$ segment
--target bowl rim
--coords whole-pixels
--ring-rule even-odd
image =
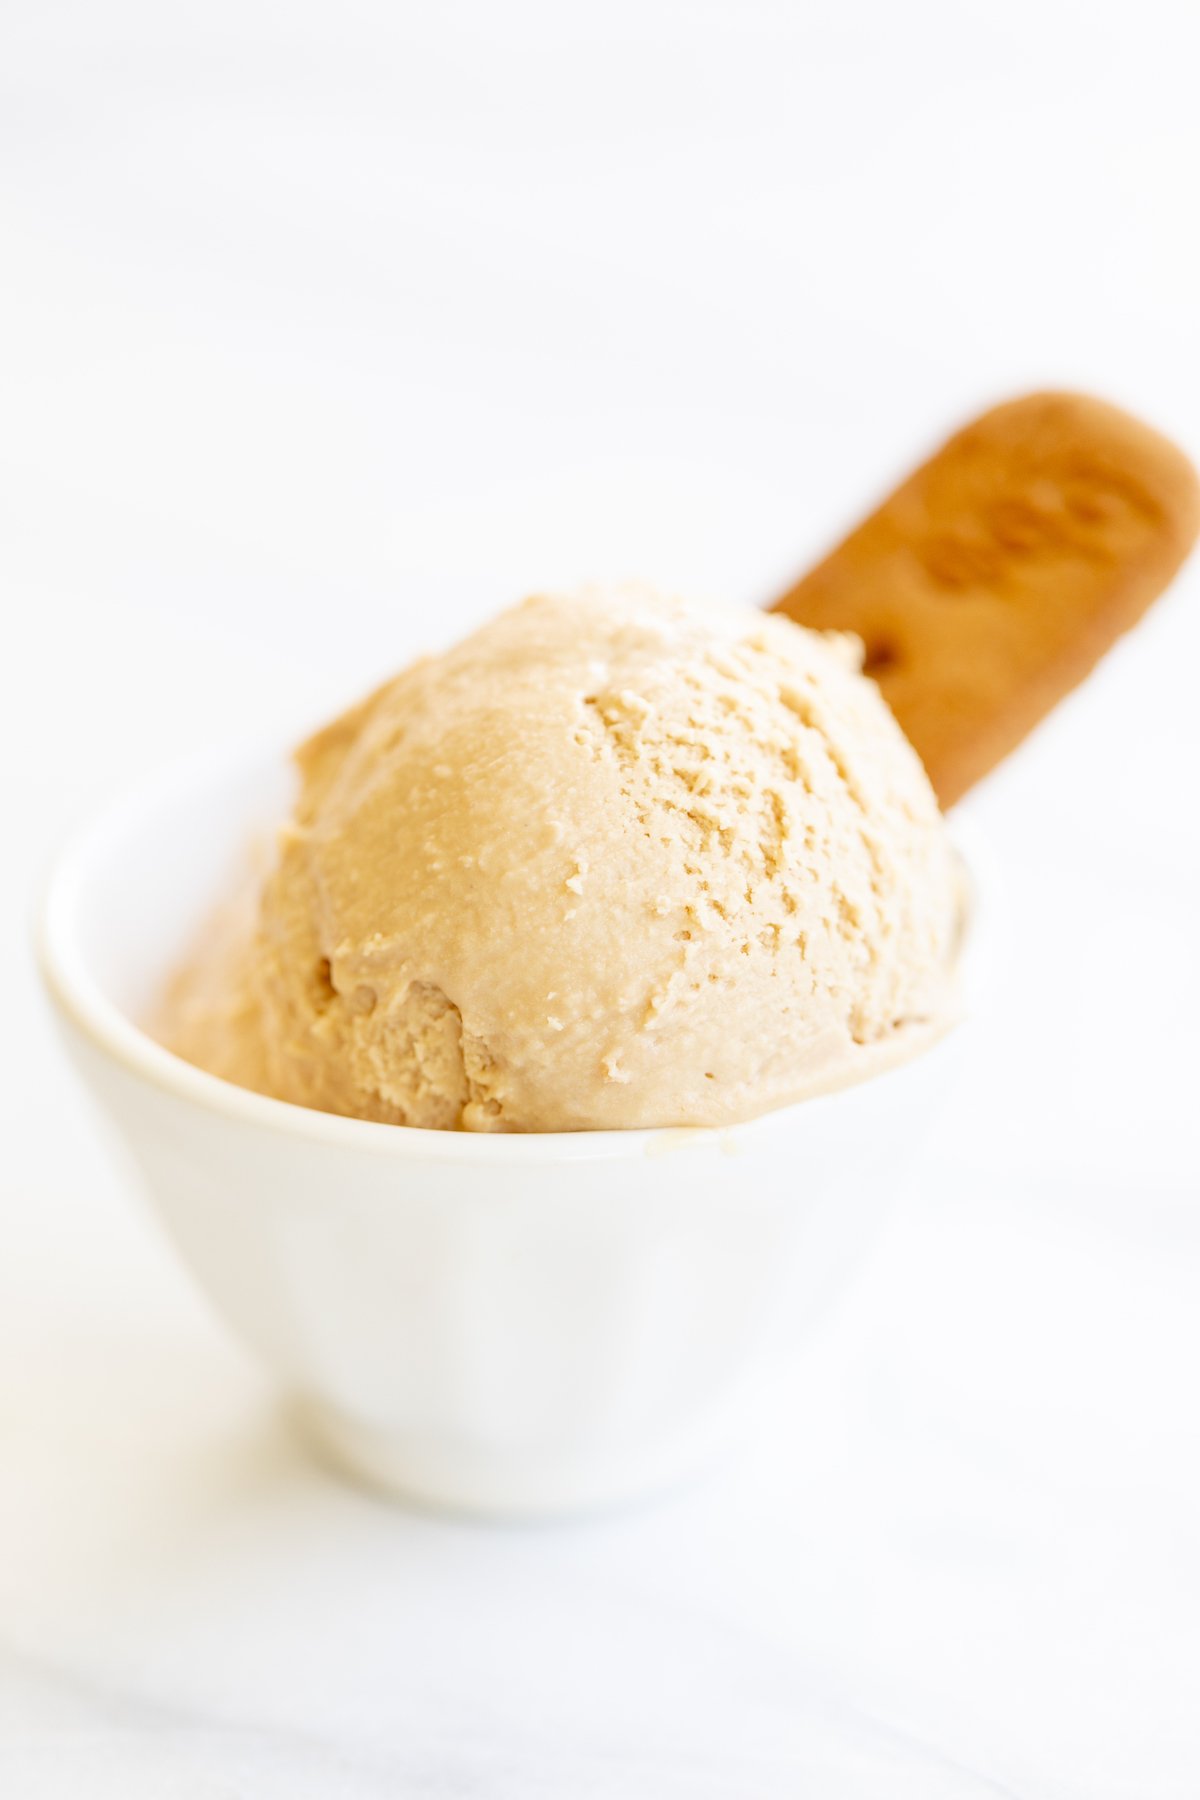
[[[243,769],[281,765],[286,760],[277,743],[259,742],[179,760],[120,790],[66,837],[51,860],[34,915],[34,950],[43,985],[62,1018],[96,1050],[134,1076],[169,1095],[237,1123],[308,1140],[403,1159],[514,1164],[595,1161],[658,1153],[708,1139],[723,1144],[805,1110],[827,1109],[899,1075],[940,1048],[961,1025],[961,1017],[910,1056],[827,1091],[813,1094],[738,1122],[712,1126],[673,1126],[532,1133],[478,1133],[391,1124],[328,1113],[246,1089],[194,1066],[159,1043],[107,995],[90,968],[76,928],[91,875],[107,847],[168,796],[182,797]],[[971,898],[959,953],[961,966],[977,961],[979,933],[979,867],[990,860],[975,828],[956,818],[950,827],[967,872]]]

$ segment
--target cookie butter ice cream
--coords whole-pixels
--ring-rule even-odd
[[[527,599],[446,652],[409,668],[300,748],[300,794],[263,887],[243,922],[201,954],[175,987],[164,1037],[174,1050],[218,1074],[298,1104],[398,1125],[524,1132],[723,1124],[856,1080],[920,1049],[953,1021],[961,894],[957,862],[922,766],[859,665],[854,640],[810,633],[778,615],[702,607],[635,588]]]

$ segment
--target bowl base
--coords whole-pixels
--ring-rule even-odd
[[[501,1452],[439,1444],[352,1418],[319,1398],[299,1394],[288,1402],[289,1418],[317,1459],[340,1474],[394,1501],[424,1511],[515,1523],[578,1517],[649,1501],[698,1477],[730,1451],[744,1418],[741,1408],[728,1407],[689,1430],[640,1453],[611,1456]]]

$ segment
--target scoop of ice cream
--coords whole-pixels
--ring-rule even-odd
[[[300,749],[301,794],[262,894],[255,926],[199,1003],[195,986],[171,1036],[175,1049],[217,1072],[289,1100],[343,1114],[424,1127],[535,1131],[725,1123],[856,1079],[924,1045],[952,1020],[961,888],[955,858],[923,769],[872,684],[858,672],[854,640],[815,635],[778,616],[697,606],[636,589],[527,599],[445,653],[409,668]]]

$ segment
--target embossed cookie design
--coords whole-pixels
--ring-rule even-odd
[[[865,664],[924,762],[943,807],[950,805],[1006,755],[1141,615],[1174,575],[1200,530],[1200,483],[1187,457],[1158,433],[1107,403],[1074,394],[1041,393],[1001,405],[957,433],[776,605],[803,625],[856,632],[867,647]]]

